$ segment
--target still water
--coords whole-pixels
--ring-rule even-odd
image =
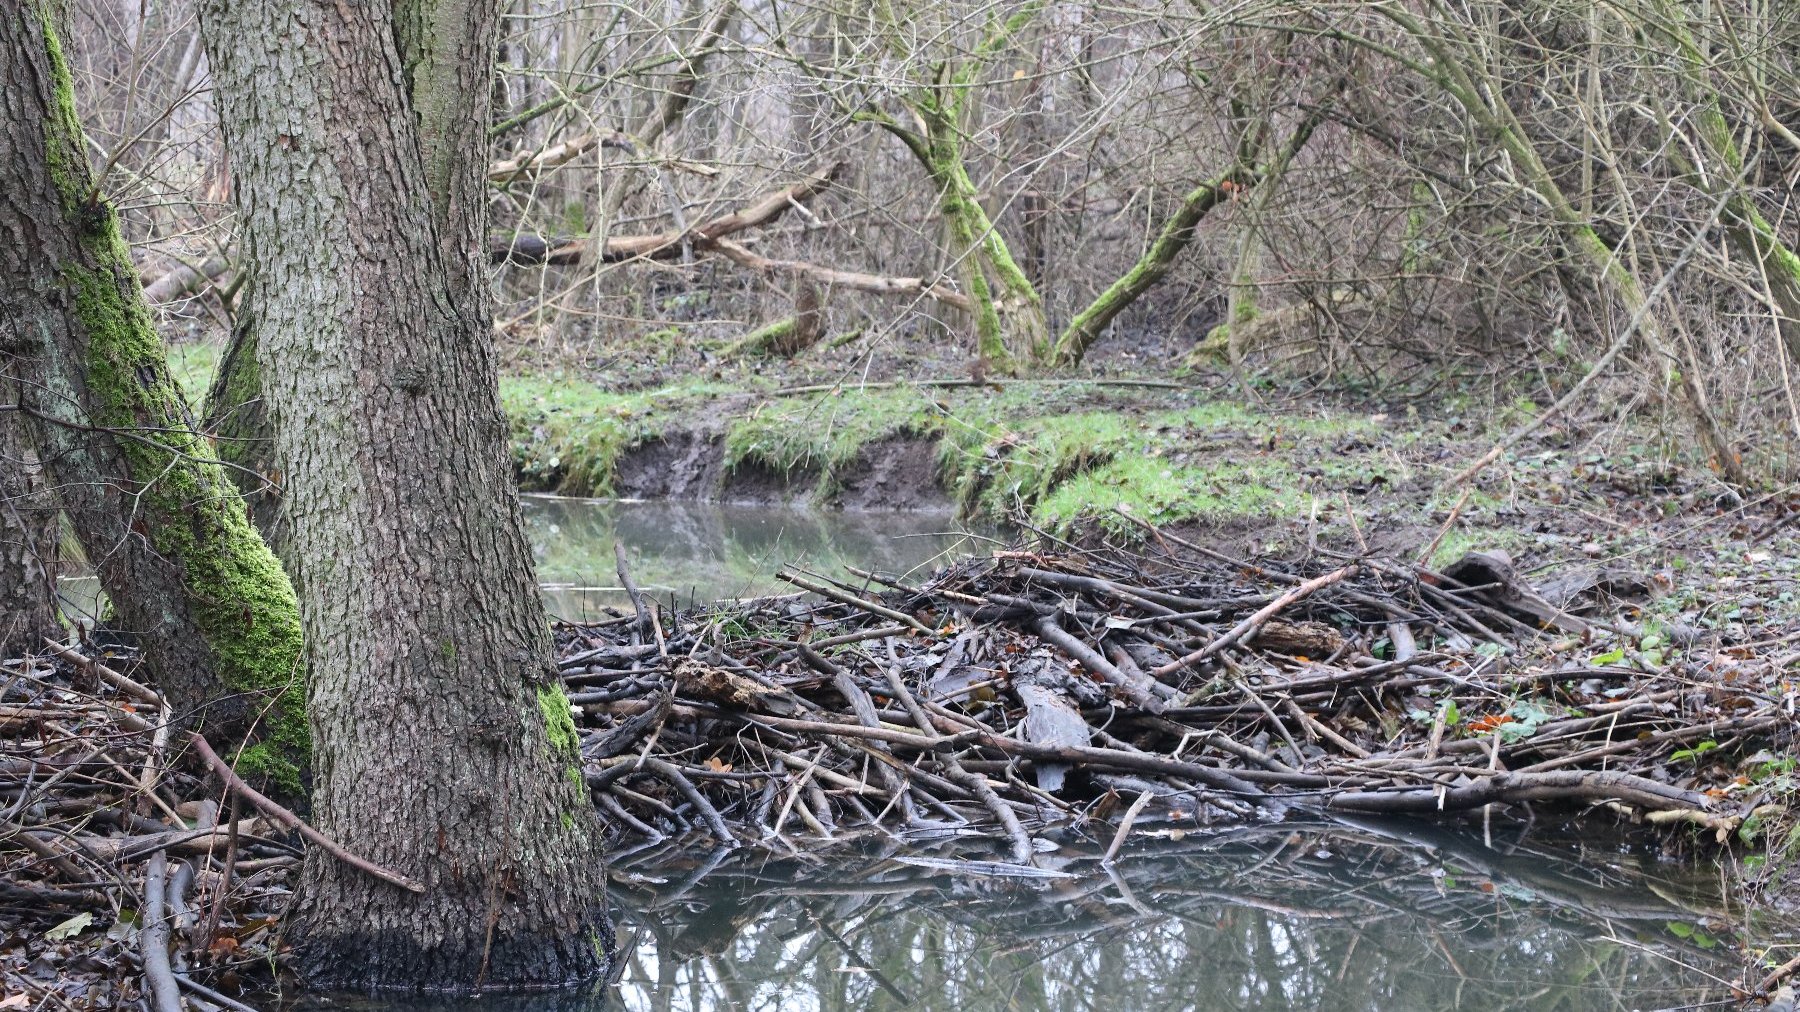
[[[678,604],[791,592],[796,589],[773,578],[784,563],[843,579],[845,564],[892,575],[919,574],[959,556],[989,549],[993,529],[970,530],[941,513],[818,511],[790,508],[666,502],[640,502],[524,496],[522,504],[546,601],[553,615],[572,621],[605,617],[604,607],[629,604],[616,575],[613,540],[623,543],[633,577],[643,591]]]
[[[1112,866],[1102,863],[1111,828],[1095,826],[1096,840],[1070,837],[1039,861],[1054,877],[1008,878],[956,863],[998,857],[986,839],[886,840],[816,855],[714,850],[706,839],[612,854],[612,895],[625,955],[618,987],[586,994],[459,1003],[325,1002],[327,1007],[375,1012],[711,1012],[849,1012],[867,1009],[1122,1012],[1161,1010],[1608,1010],[1730,1007],[1728,983],[1744,976],[1740,937],[1790,953],[1800,941],[1796,925],[1760,923],[1731,905],[1719,872],[1704,861],[1675,862],[1623,840],[1516,826],[1445,828],[1407,822],[1255,825],[1217,836],[1143,826]],[[613,539],[624,544],[635,578],[645,590],[676,604],[790,591],[771,576],[784,563],[838,576],[844,566],[913,574],[990,544],[940,516],[530,498],[523,503],[546,600],[560,618],[598,618],[625,600],[614,571]]]
[[[617,989],[557,997],[349,1006],[384,1012],[704,1012],[851,1012],[855,1010],[1121,1012],[1173,1010],[1605,1010],[1731,1007],[1724,982],[1741,972],[1727,938],[1744,916],[1727,905],[1718,876],[1703,867],[1664,862],[1611,840],[1602,846],[1511,828],[1503,835],[1369,821],[1258,826],[1219,836],[1153,832],[1103,866],[1104,843],[1069,842],[1039,861],[1059,878],[1024,879],[958,872],[931,855],[983,856],[980,842],[947,841],[937,850],[890,845],[820,858],[708,850],[705,841],[614,855],[612,896],[627,957]]]

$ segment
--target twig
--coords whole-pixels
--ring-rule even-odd
[[[1168,675],[1213,656],[1236,643],[1285,608],[1302,598],[1342,580],[1358,571],[1359,565],[1353,564],[1298,584],[1267,605],[1243,620],[1231,629],[1202,648],[1176,660],[1154,669],[1152,673],[1159,677]]]
[[[182,1012],[183,1008],[178,987],[169,961],[169,930],[165,910],[167,854],[158,850],[151,858],[146,868],[144,918],[138,937],[140,956],[146,982],[145,992],[150,998],[154,1012]]]
[[[911,616],[830,586],[807,579],[787,570],[776,573],[777,578],[818,595],[859,608],[870,613],[901,623],[913,630],[928,635],[933,635],[934,631]]]

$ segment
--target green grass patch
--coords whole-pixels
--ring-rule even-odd
[[[1283,519],[1303,514],[1312,497],[1305,486],[1308,480],[1275,460],[1225,461],[1202,465],[1172,465],[1160,458],[1136,455],[1120,458],[1062,483],[1030,511],[1037,526],[1063,531],[1079,520],[1092,518],[1111,533],[1134,536],[1138,529],[1118,511],[1156,525],[1199,519],[1222,519],[1253,516],[1266,519]]]
[[[1286,416],[1263,414],[1234,403],[1212,402],[1138,416],[1104,410],[1044,416],[991,432],[985,442],[964,441],[946,450],[960,507],[965,514],[994,517],[1025,516],[1038,525],[1060,530],[1088,517],[1121,534],[1136,530],[1117,510],[1153,523],[1240,516],[1276,518],[1298,515],[1308,507],[1311,487],[1321,481],[1348,481],[1370,470],[1375,462],[1359,456],[1331,457],[1307,468],[1295,467],[1280,454],[1302,441],[1348,439],[1375,431],[1369,418],[1348,415]]]
[[[820,497],[829,497],[839,486],[839,475],[865,445],[894,436],[934,437],[944,430],[944,401],[919,388],[850,389],[806,397],[779,398],[764,402],[728,428],[725,444],[725,464],[734,470],[747,465],[761,465],[787,477],[808,473],[816,474]]]
[[[586,378],[548,374],[501,377],[499,384],[501,406],[509,421],[515,468],[522,488],[576,495],[605,495],[611,491],[618,456],[631,446],[662,433],[675,413],[691,402],[728,392],[718,385],[696,384],[625,393],[603,392]]]

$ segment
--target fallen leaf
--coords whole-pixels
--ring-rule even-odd
[[[54,942],[67,940],[75,937],[92,925],[94,920],[92,913],[82,912],[68,919],[47,930],[43,936],[45,940]]]

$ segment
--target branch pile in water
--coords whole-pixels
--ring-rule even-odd
[[[652,839],[699,829],[726,841],[796,849],[870,834],[973,832],[1005,835],[1015,861],[1030,862],[1036,835],[1118,818],[1207,824],[1276,818],[1293,811],[1431,814],[1534,804],[1576,805],[1709,830],[1722,840],[1760,810],[1761,792],[1716,762],[1792,737],[1793,720],[1769,666],[1725,648],[1661,656],[1628,621],[1583,618],[1530,587],[1500,554],[1474,553],[1440,573],[1386,559],[1361,559],[1313,572],[1282,572],[1162,538],[1155,554],[1007,552],[959,564],[918,585],[857,571],[848,582],[792,571],[782,576],[804,594],[673,614],[638,604],[633,616],[562,630],[564,680],[582,728],[588,779],[598,806],[624,831]]]

